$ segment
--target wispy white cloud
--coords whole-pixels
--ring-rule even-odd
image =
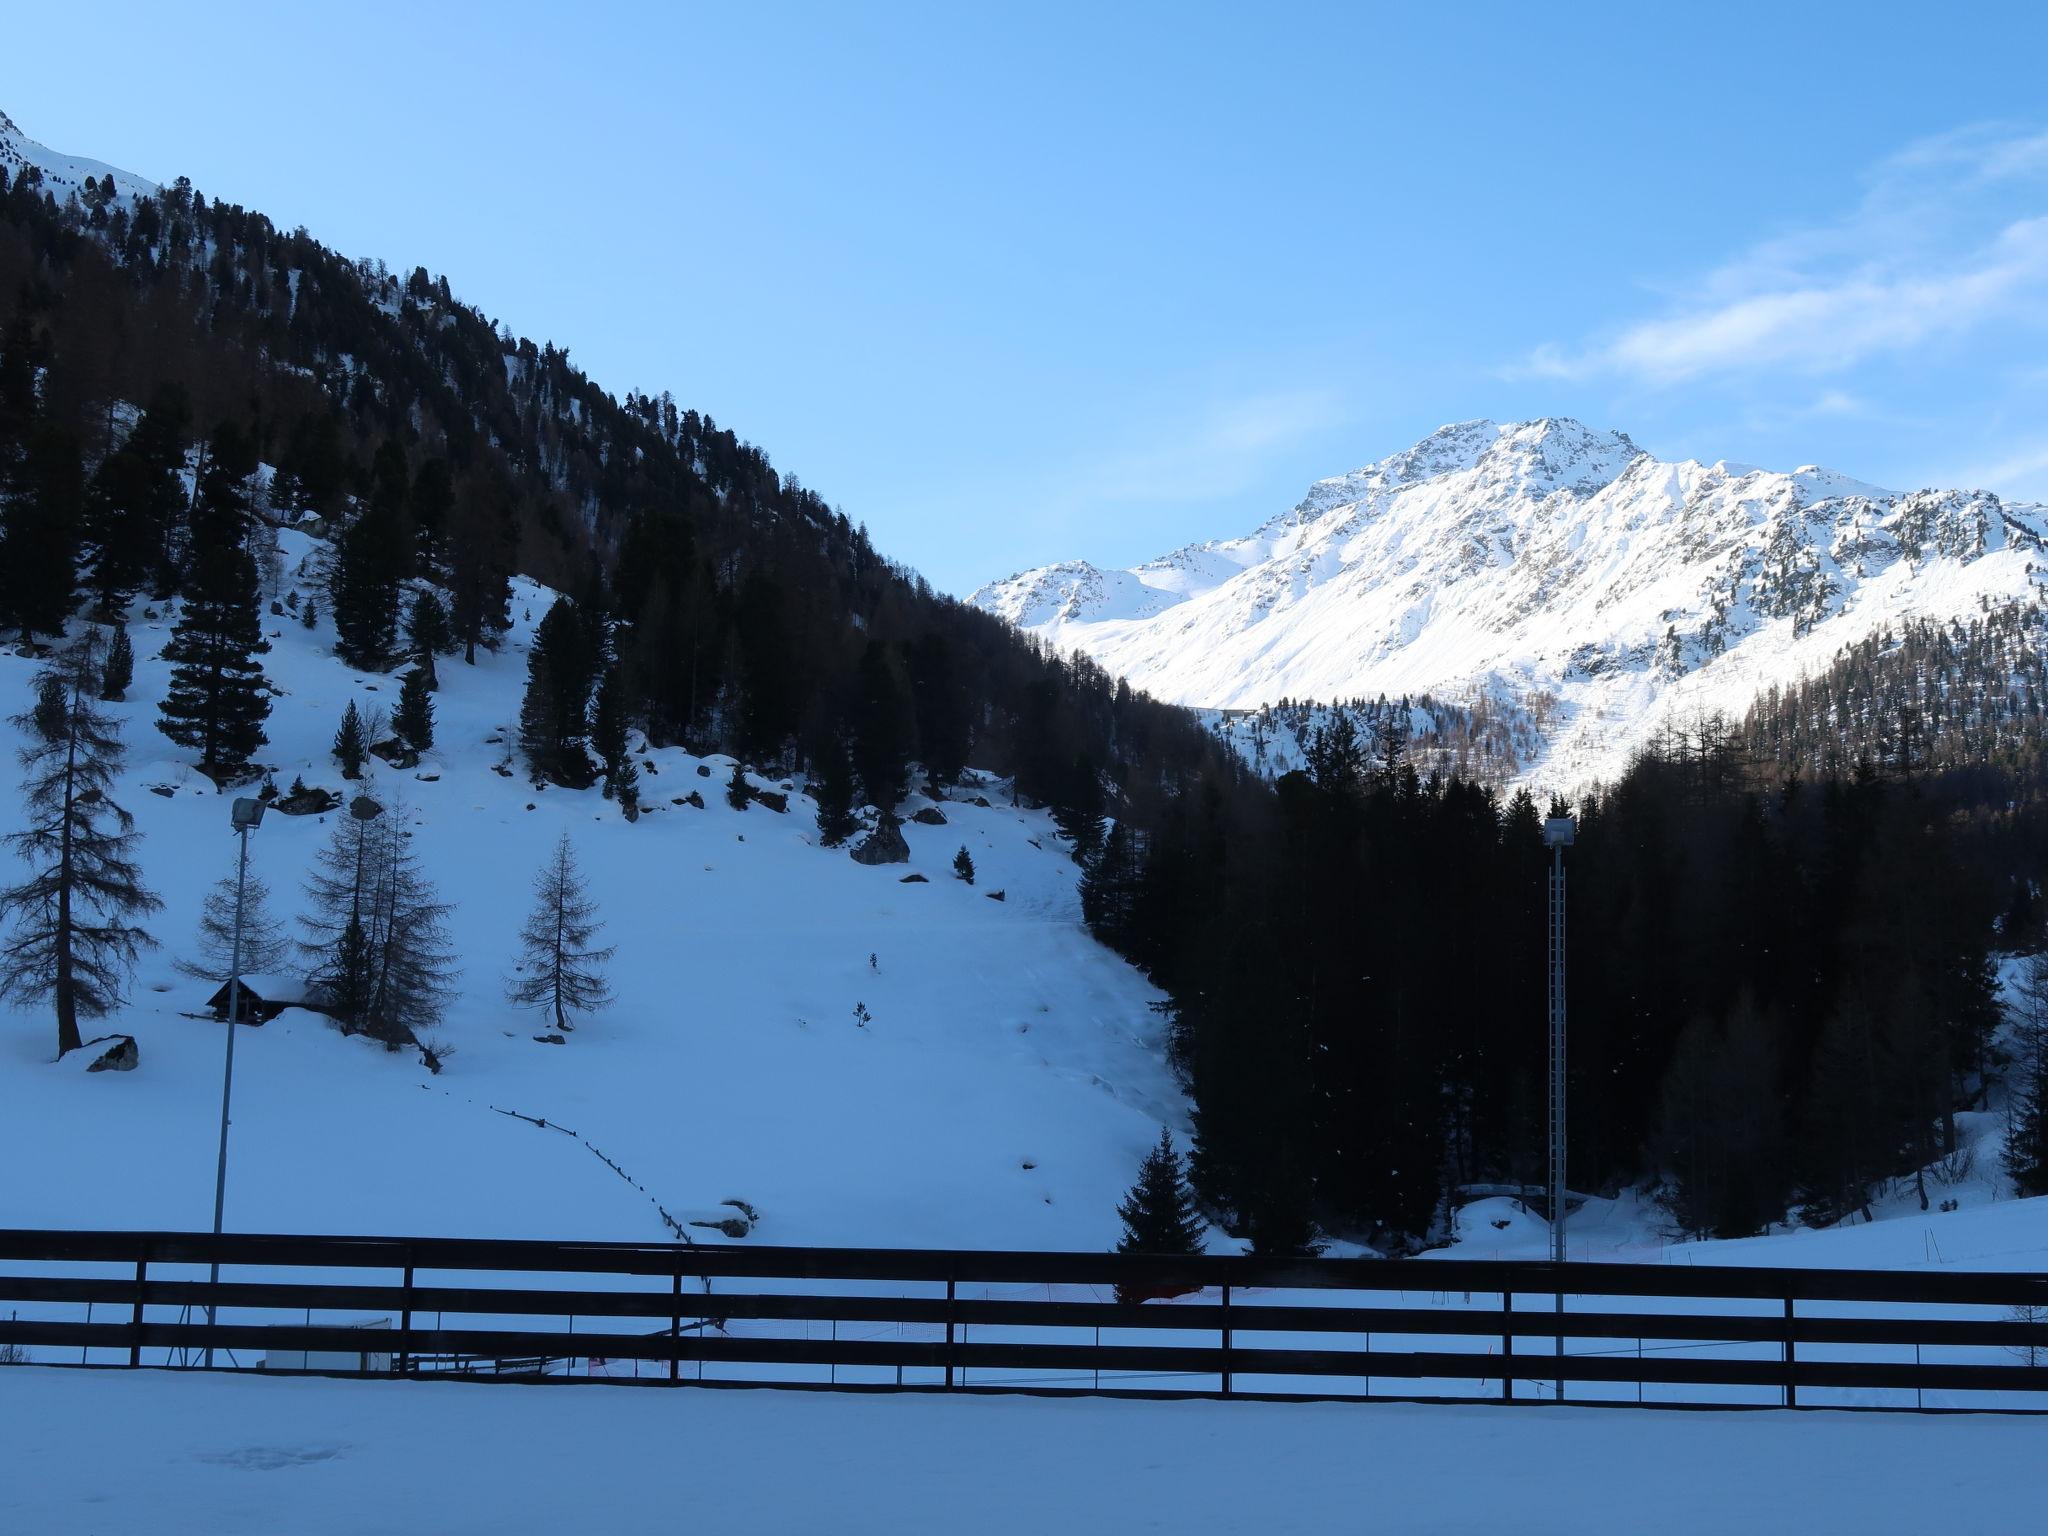
[[[1576,347],[1545,345],[1502,371],[1510,376],[1578,380],[1613,375],[1656,386],[1754,372],[1830,374],[1884,353],[1902,353],[2006,319],[2036,321],[2048,314],[2048,134],[1981,125],[1917,142],[1873,167],[1856,208],[1839,220],[1792,231],[1752,245],[1675,295],[1663,313],[1630,322]]]
[[[1211,402],[1163,429],[1141,429],[1132,440],[1104,452],[1085,465],[1078,479],[1085,500],[1100,503],[1205,501],[1236,495],[1260,483],[1260,473],[1274,454],[1294,446],[1340,419],[1341,405],[1335,390],[1309,388],[1255,394]]]

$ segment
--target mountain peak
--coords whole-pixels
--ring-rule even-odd
[[[10,180],[31,168],[40,175],[43,186],[62,204],[69,196],[82,194],[85,180],[99,182],[111,174],[118,194],[126,198],[155,194],[160,189],[155,182],[105,163],[58,152],[28,137],[4,111],[0,111],[0,170],[4,170]]]
[[[1284,698],[1325,700],[1427,693],[1442,699],[1485,698],[1493,716],[1524,719],[1533,749],[1519,754],[1520,773],[1559,787],[1620,772],[1629,755],[1672,710],[1741,712],[1761,689],[1827,664],[1840,648],[1910,614],[1954,614],[2033,595],[2037,557],[2048,544],[2048,508],[2013,507],[1983,493],[1919,492],[1902,496],[1816,465],[1786,471],[1654,459],[1626,435],[1563,416],[1504,423],[1484,419],[1445,424],[1409,448],[1353,472],[1316,482],[1301,501],[1244,537],[1196,545],[1125,572],[1053,566],[979,592],[971,601],[1089,654],[1159,697],[1204,708],[1252,708]]]

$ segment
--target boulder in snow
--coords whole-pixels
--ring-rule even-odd
[[[947,824],[947,817],[935,806],[926,806],[914,813],[910,820],[922,825],[942,826]]]
[[[133,1036],[122,1034],[100,1037],[84,1043],[81,1050],[105,1046],[86,1068],[87,1072],[117,1071],[124,1072],[134,1070],[139,1064],[139,1048]]]
[[[870,866],[908,862],[909,850],[899,825],[894,818],[885,816],[875,829],[850,851],[855,862]]]

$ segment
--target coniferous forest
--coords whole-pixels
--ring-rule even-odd
[[[663,395],[606,393],[554,346],[527,341],[455,298],[447,278],[355,261],[183,183],[132,204],[106,186],[60,201],[28,174],[0,188],[0,629],[27,645],[47,643],[72,615],[175,602],[174,685],[159,727],[220,783],[251,772],[264,744],[260,607],[278,523],[317,528],[331,555],[320,594],[352,666],[401,674],[399,741],[431,744],[433,674],[499,642],[516,572],[566,593],[537,633],[518,745],[535,777],[636,795],[626,730],[813,777],[827,846],[849,840],[864,805],[885,825],[917,775],[943,785],[971,766],[1013,778],[1019,799],[1050,806],[1080,865],[1086,921],[1158,983],[1197,1116],[1193,1184],[1210,1219],[1268,1251],[1305,1251],[1333,1233],[1404,1249],[1438,1236],[1461,1190],[1538,1183],[1542,1153],[1545,813],[1570,809],[1580,822],[1569,860],[1574,1189],[1656,1184],[1679,1231],[1739,1236],[1796,1211],[1837,1220],[1953,1148],[1955,1113],[1981,1104],[1998,1057],[1992,951],[2035,948],[2043,873],[2038,630],[2025,617],[1992,615],[1971,632],[1915,632],[1757,710],[1740,729],[1708,724],[1656,743],[1620,781],[1553,808],[1411,756],[1393,711],[1332,714],[1310,740],[1306,768],[1267,784],[1195,720],[940,593],[875,552],[864,530],[730,431]],[[338,916],[314,936],[345,980],[361,938]],[[2008,659],[1997,708],[1956,682],[1993,653]],[[355,1002],[371,1032],[411,1028],[366,995]],[[336,739],[346,767],[372,745],[360,719]],[[534,1005],[595,1006],[565,981]],[[436,905],[425,872],[406,871],[422,913]]]

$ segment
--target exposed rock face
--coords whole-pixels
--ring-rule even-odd
[[[942,826],[947,824],[947,818],[936,806],[927,806],[914,813],[910,820],[922,825]]]
[[[877,827],[859,842],[851,851],[851,857],[858,863],[871,866],[909,862],[909,849],[899,825],[894,818],[885,816]]]

